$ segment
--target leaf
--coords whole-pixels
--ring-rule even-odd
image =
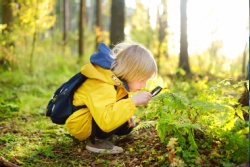
[[[245,111],[241,110],[242,107],[240,106],[238,106],[235,111],[238,116],[243,120],[244,120],[243,112]]]
[[[157,122],[153,121],[144,121],[140,122],[133,130],[133,133],[139,130],[149,128],[156,125],[154,124]]]

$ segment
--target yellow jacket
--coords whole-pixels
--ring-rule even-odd
[[[84,140],[91,135],[92,127],[92,116],[99,127],[105,132],[109,132],[117,128],[126,122],[136,112],[136,108],[131,98],[121,99],[125,96],[129,94],[125,87],[124,82],[123,82],[115,76],[111,70],[102,67],[103,62],[95,62],[93,59],[91,62],[81,68],[81,73],[89,78],[76,90],[73,99],[73,104],[76,106],[86,105],[88,107],[76,111],[68,118],[66,122],[66,126],[71,134],[76,138],[80,140]],[[103,52],[102,54],[97,56],[103,56]],[[115,90],[115,86],[117,87]]]

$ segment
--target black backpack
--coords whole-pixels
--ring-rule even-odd
[[[65,124],[66,121],[69,116],[75,111],[82,108],[86,108],[86,106],[74,106],[72,100],[73,102],[73,96],[75,91],[87,78],[87,77],[83,75],[80,72],[76,74],[66,82],[61,85],[54,93],[47,106],[46,112],[46,116],[50,117],[53,123],[60,124]]]

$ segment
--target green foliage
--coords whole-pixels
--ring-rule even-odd
[[[137,125],[133,130],[133,132],[135,132],[142,129],[147,129],[151,127],[154,127],[155,125],[155,121],[142,121],[144,122],[139,122],[141,123]]]
[[[15,104],[14,104],[8,103],[10,104],[1,105],[0,110],[1,112],[5,112],[18,111],[19,109],[19,107]]]
[[[163,95],[159,97],[159,102],[155,102],[162,104],[157,106],[155,105],[154,104],[153,108],[157,107],[156,112],[155,110],[157,117],[157,125],[156,127],[162,142],[166,139],[166,134],[171,135],[175,134],[173,135],[178,138],[179,144],[185,149],[187,140],[190,144],[189,149],[194,151],[197,152],[197,146],[194,139],[194,129],[201,130],[200,125],[196,123],[192,123],[192,122],[188,117],[187,107],[188,99],[185,98],[173,93],[164,93]],[[150,108],[149,106],[149,110],[153,110]]]
[[[18,5],[21,7],[17,9],[19,10],[14,9],[14,15],[17,16],[14,22],[14,24],[15,28],[21,31],[24,36],[31,35],[35,32],[38,27],[39,31],[39,32],[43,32],[53,26],[55,22],[56,17],[53,15],[54,5],[54,1],[48,0],[34,1],[28,0],[30,1],[24,1],[20,0],[14,5]],[[22,27],[22,29],[19,28]]]
[[[0,103],[0,113],[2,113],[2,116],[0,117],[0,121],[2,121],[6,119],[6,118],[13,117],[17,115],[18,115],[19,107],[18,105],[11,103]]]
[[[5,25],[0,25],[0,32],[4,31],[0,37],[1,44],[0,42],[0,48],[4,51],[0,53],[0,60],[4,62],[0,63],[1,65],[10,70],[12,68],[17,66],[20,60],[26,58],[26,65],[28,61],[30,64],[29,56],[28,56],[31,52],[31,47],[27,47],[32,45],[32,41],[35,35],[37,39],[39,35],[44,35],[45,31],[53,26],[55,22],[56,17],[53,13],[54,7],[54,1],[47,0],[37,1],[25,1],[19,0],[21,1],[12,2],[10,3],[12,7],[14,18],[13,23],[12,21],[7,30]],[[19,51],[24,49],[25,53]]]
[[[198,160],[196,159],[203,156],[203,161],[208,161],[205,159],[211,159],[218,158],[220,164],[238,164],[246,161],[249,153],[248,148],[248,140],[245,135],[249,133],[248,124],[244,119],[243,114],[248,112],[248,107],[234,107],[238,104],[237,100],[239,97],[236,92],[240,92],[242,89],[243,82],[233,83],[229,78],[209,86],[207,82],[200,81],[196,82],[190,81],[180,82],[175,82],[176,87],[173,90],[180,93],[173,93],[168,90],[155,97],[151,103],[147,107],[145,112],[139,112],[138,117],[143,120],[154,120],[158,134],[162,142],[167,142],[170,137],[176,137],[180,146],[179,150],[183,150],[181,152],[177,152],[184,160],[186,164],[192,164]],[[208,154],[206,158],[200,151],[205,149]],[[184,88],[184,92],[180,90]],[[217,161],[213,163],[218,163]]]

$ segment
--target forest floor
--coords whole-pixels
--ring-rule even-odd
[[[167,158],[168,152],[165,144],[161,143],[159,138],[156,132],[152,126],[152,128],[141,130],[126,136],[122,137],[116,137],[116,136],[111,139],[114,143],[114,144],[123,148],[124,152],[120,154],[102,154],[92,153],[85,149],[86,142],[79,142],[64,134],[63,138],[65,138],[64,141],[60,141],[52,143],[46,147],[45,146],[39,150],[35,151],[33,149],[33,154],[24,151],[22,156],[18,155],[13,156],[7,161],[18,166],[98,166],[109,166],[107,167],[116,166],[124,166],[128,167],[143,166],[169,166],[169,162]],[[26,136],[27,134],[17,134],[21,132],[21,131],[14,127],[17,124],[9,124],[3,128],[3,124],[0,124],[1,126],[2,135],[7,134],[14,133],[19,136],[23,135],[27,137],[30,145],[40,145],[39,138],[44,135],[40,134],[29,134],[31,136]],[[7,147],[10,142],[15,142],[9,139],[9,143],[5,141],[0,142],[0,149]],[[37,140],[36,142],[33,135],[37,135]],[[9,153],[14,150],[9,150]],[[7,158],[6,156],[1,158]]]
[[[63,134],[63,129],[61,129],[62,133],[58,133],[58,137],[65,138],[61,140],[57,138],[54,142],[46,143],[46,139],[42,141],[43,132],[41,131],[35,134],[20,134],[25,136],[28,138],[26,142],[31,142],[20,147],[21,141],[15,148],[22,152],[21,148],[27,145],[41,145],[41,147],[34,149],[31,152],[25,151],[21,154],[12,156],[8,161],[14,166],[47,166],[45,167],[69,166],[104,167],[102,166],[111,167],[153,167],[184,166],[188,166],[183,162],[175,156],[175,153],[168,150],[165,143],[161,143],[154,126],[150,128],[142,129],[124,137],[113,137],[111,140],[118,146],[123,147],[124,152],[120,154],[100,154],[92,153],[85,149],[86,142],[79,142],[71,138],[70,136]],[[197,166],[218,167],[222,165],[214,158],[210,158],[209,152],[203,154],[203,158],[199,158],[190,166]],[[8,127],[3,127],[3,124],[0,124],[2,134],[16,133],[16,135],[21,132],[21,131],[14,127],[14,124],[8,124]],[[0,149],[8,146],[8,142],[0,141]],[[248,163],[234,166],[239,167],[247,167]],[[46,138],[49,137],[53,137],[53,135],[48,133]],[[14,150],[9,150],[8,156]],[[37,135],[37,139],[33,138]],[[13,142],[10,138],[9,142]]]

